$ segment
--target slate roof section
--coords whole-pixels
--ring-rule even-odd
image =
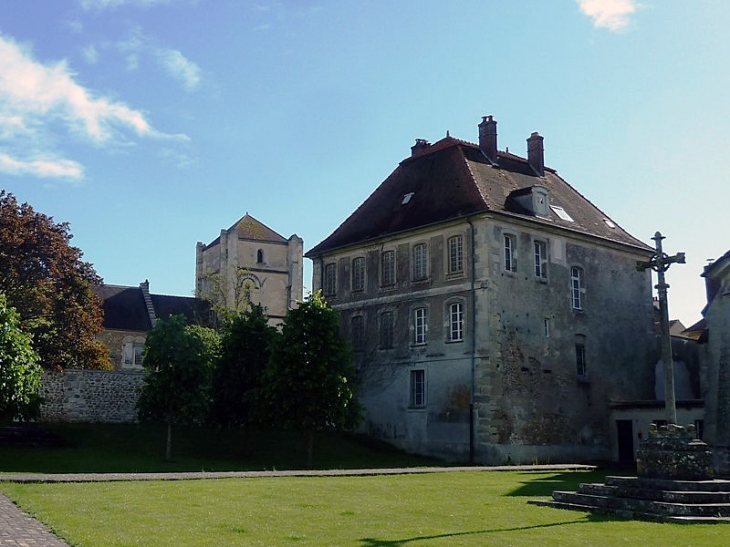
[[[152,329],[152,325],[141,288],[137,287],[110,285],[105,284],[95,290],[101,299],[104,315],[104,329],[110,329],[146,332]],[[197,323],[205,320],[208,316],[208,306],[204,301],[193,297],[161,295],[150,294],[157,319],[166,319],[172,315],[183,314],[192,323]]]
[[[330,236],[307,252],[305,256],[311,258],[326,252],[414,229],[486,212],[527,219],[535,223],[556,227],[626,245],[649,252],[654,250],[628,233],[564,180],[552,169],[546,167],[544,177],[538,177],[526,159],[507,152],[498,151],[497,165],[493,166],[476,144],[448,136],[440,141],[422,148],[404,160],[386,179]],[[544,186],[549,192],[550,204],[562,207],[574,221],[563,220],[551,209],[547,218],[537,217],[510,206],[509,194],[535,186]],[[413,197],[404,204],[403,196],[413,192]]]
[[[255,241],[282,243],[287,243],[287,239],[247,213],[243,217],[236,222],[226,231],[229,235],[235,232],[238,238]],[[205,247],[208,248],[212,247],[220,243],[220,236]]]

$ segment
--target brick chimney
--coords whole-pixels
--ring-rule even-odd
[[[527,140],[528,146],[528,162],[530,165],[539,176],[544,176],[544,151],[543,142],[544,138],[534,131]]]
[[[416,139],[415,144],[411,147],[412,155],[413,157],[430,146],[430,143],[425,139]]]
[[[482,121],[479,125],[479,148],[493,164],[497,162],[497,132],[496,128],[497,124],[492,115],[482,117]]]

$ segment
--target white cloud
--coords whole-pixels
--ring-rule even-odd
[[[186,138],[161,134],[152,127],[141,112],[88,90],[75,81],[75,76],[64,61],[48,64],[44,64],[34,59],[31,52],[11,39],[0,35],[0,154],[0,171],[12,174],[29,174],[46,177],[82,178],[84,169],[77,162],[59,157],[52,143],[65,138],[69,135],[100,145],[118,143],[132,134],[138,137],[167,138]]]
[[[638,0],[576,0],[579,5],[581,12],[592,19],[594,26],[598,28],[606,28],[612,31],[618,31],[623,30],[630,25],[629,16],[635,12],[639,6]]]
[[[47,158],[25,160],[21,160],[0,152],[0,171],[12,175],[31,175],[44,178],[63,178],[78,179],[83,178],[83,167],[78,163],[72,160]]]
[[[181,81],[187,90],[191,91],[198,87],[201,79],[199,66],[185,57],[180,51],[173,49],[166,49],[158,48],[155,52],[156,57],[166,72],[175,79]]]

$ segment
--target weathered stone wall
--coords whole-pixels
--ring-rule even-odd
[[[43,373],[41,393],[44,401],[41,407],[41,420],[51,422],[87,422],[110,423],[130,423],[137,420],[136,404],[145,374],[139,371],[105,371],[67,370],[61,373],[47,372]]]

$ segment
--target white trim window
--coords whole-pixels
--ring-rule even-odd
[[[426,405],[426,391],[425,370],[421,369],[415,369],[410,371],[410,391],[409,406],[412,408],[424,408]]]
[[[424,243],[418,243],[413,248],[413,280],[423,280],[428,278],[428,246]]]
[[[463,330],[464,324],[463,315],[463,304],[460,302],[456,302],[449,305],[449,335],[448,339],[452,342],[463,341]]]
[[[577,310],[582,310],[585,291],[584,282],[584,269],[575,266],[571,268],[571,301],[572,309]]]
[[[381,257],[381,286],[386,287],[395,285],[395,251],[391,250],[382,252]]]
[[[464,268],[463,259],[463,237],[460,235],[456,235],[448,239],[448,253],[449,251],[448,270],[448,274],[462,273]]]
[[[544,241],[536,240],[534,243],[534,266],[535,276],[540,279],[547,279],[547,243]]]
[[[427,308],[423,307],[420,307],[415,309],[413,313],[414,323],[414,344],[418,345],[422,345],[426,344],[426,338],[428,327],[427,320],[428,322],[428,317]]]
[[[504,271],[514,272],[516,271],[515,248],[515,236],[510,234],[504,234]]]
[[[142,367],[143,363],[144,342],[140,341],[129,341],[123,344],[122,361],[123,367]]]
[[[365,287],[365,257],[358,257],[353,259],[352,264],[352,292],[358,292],[363,291]]]
[[[330,263],[325,265],[324,274],[324,280],[323,287],[325,295],[336,295],[336,263]]]

